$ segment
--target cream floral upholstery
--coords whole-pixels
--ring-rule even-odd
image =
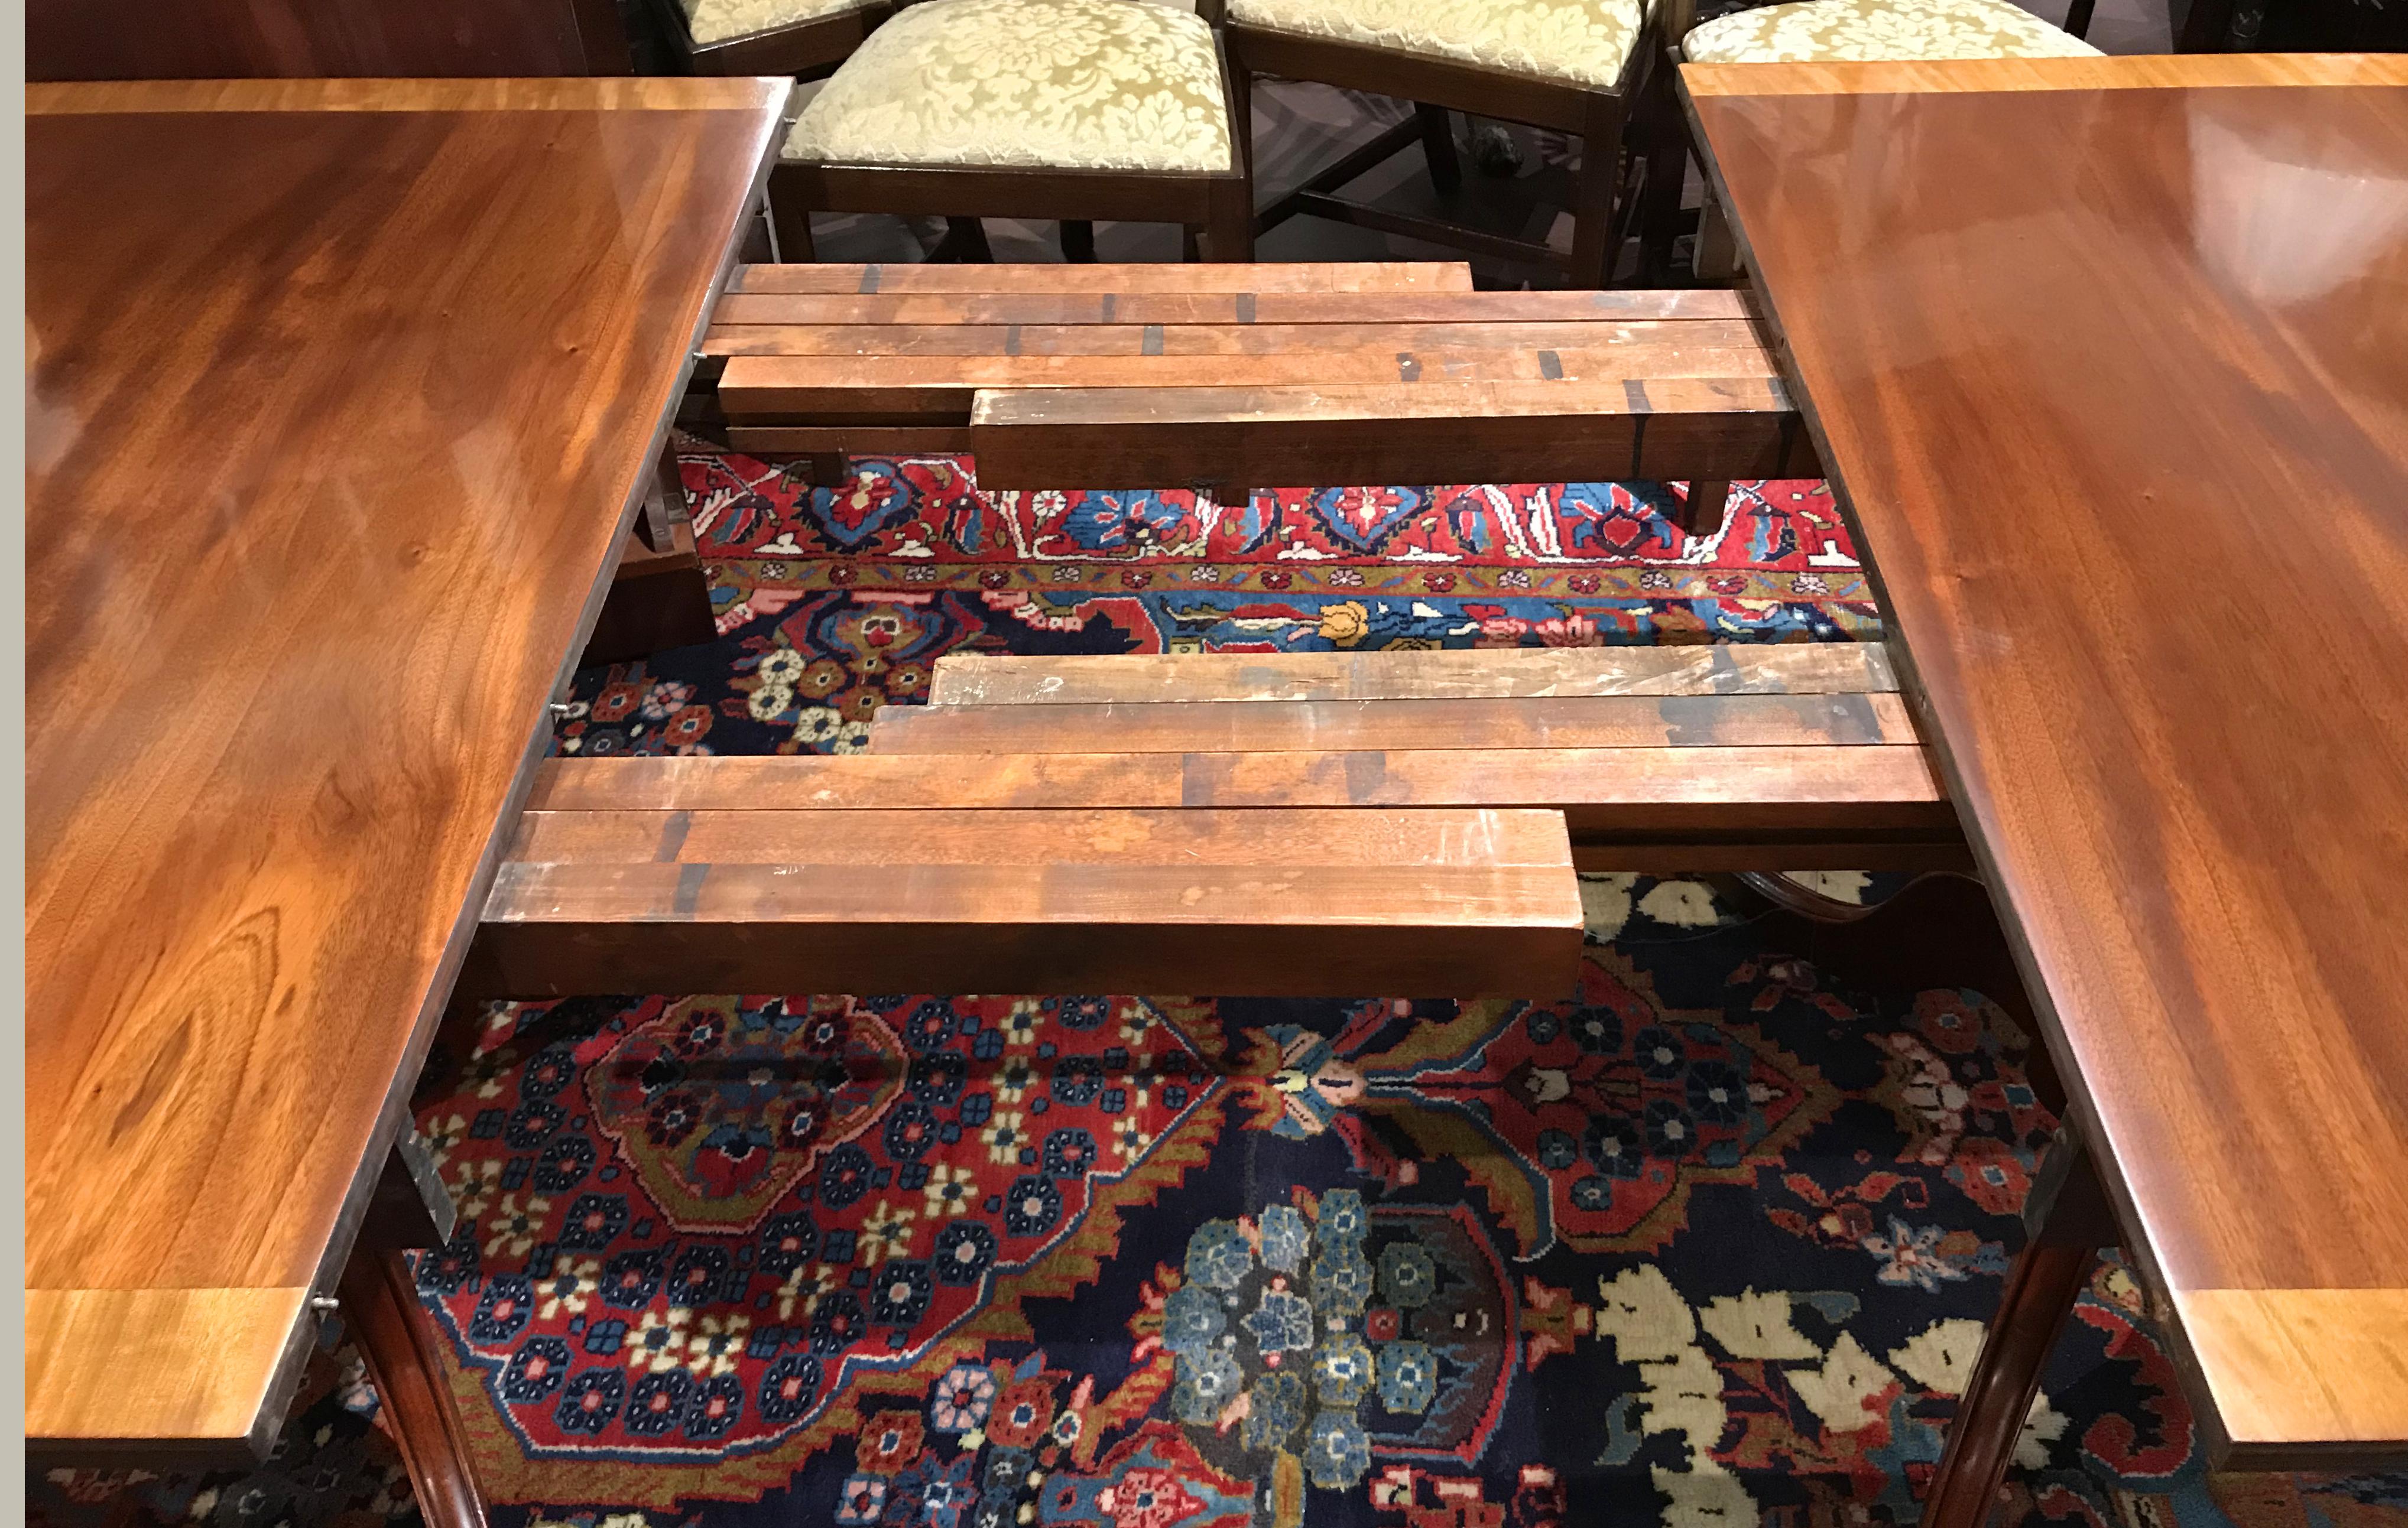
[[[1145,0],[923,0],[888,20],[843,64],[798,118],[783,150],[789,159],[845,163],[1225,172],[1234,167],[1228,109],[1217,50],[1210,27],[1196,15]]]
[[[1615,86],[1637,41],[1647,7],[1644,0],[1229,0],[1227,19],[1246,26],[1438,58],[1517,75],[1582,86]]]
[[[800,23],[859,8],[867,0],[681,0],[692,39],[697,44],[710,44]]]
[[[1723,17],[1696,27],[1682,43],[1684,58],[1697,63],[1842,62],[2093,55],[2100,50],[2005,0],[1797,0]]]

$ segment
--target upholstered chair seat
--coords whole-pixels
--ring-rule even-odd
[[[1695,27],[1683,42],[1683,55],[1692,63],[1863,62],[2096,55],[2101,50],[2006,0],[1797,0],[1728,15]]]
[[[1233,169],[1230,111],[1211,28],[1193,14],[1147,0],[923,0],[888,20],[839,67],[799,116],[783,149],[787,160],[825,164],[1011,167],[1214,174]]]
[[[1228,0],[1226,14],[1232,21],[1264,30],[1368,46],[1464,64],[1513,75],[1599,89],[1614,88],[1640,36],[1646,7],[1642,0]]]
[[[695,44],[707,45],[769,32],[861,8],[867,0],[680,0]]]

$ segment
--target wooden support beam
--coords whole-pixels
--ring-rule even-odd
[[[1090,810],[528,814],[497,875],[465,981],[484,995],[534,997],[612,992],[1168,992],[1217,995],[1562,995],[1576,975],[1582,920],[1566,827],[1557,812],[1487,810]]]

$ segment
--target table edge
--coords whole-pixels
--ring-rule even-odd
[[[255,1464],[265,1457],[283,1427],[302,1377],[313,1324],[301,1318],[314,1294],[331,1294],[351,1258],[387,1157],[408,1118],[408,1100],[445,1016],[492,886],[549,747],[552,718],[547,705],[531,719],[527,740],[405,1043],[404,1051],[308,1285],[194,1288],[26,1288],[26,1447],[45,1456],[147,1457],[204,1464]],[[676,363],[666,370],[652,426],[634,460],[589,591],[564,648],[548,698],[565,693],[611,588],[618,551],[631,535],[657,457],[665,447],[718,297],[739,260],[744,226],[763,196],[795,84],[791,78],[737,79],[754,115],[754,171],[728,218],[717,268],[698,291]],[[203,1422],[130,1435],[125,1423],[136,1411],[119,1392],[108,1430],[44,1416],[40,1380],[64,1373],[147,1373],[172,1368],[181,1360],[211,1375],[211,1390],[231,1391],[249,1414],[239,1428],[214,1412]],[[265,1343],[251,1348],[251,1367],[227,1367],[222,1348],[204,1322],[201,1339],[147,1345],[123,1339],[144,1328],[122,1318],[87,1322],[73,1343],[36,1342],[34,1312],[41,1307],[71,1321],[79,1305],[123,1311],[147,1306],[173,1312],[194,1307],[205,1296],[265,1313],[291,1302],[295,1315],[271,1363],[259,1362]],[[389,80],[262,81],[267,85],[378,86]],[[732,83],[669,79],[658,84]],[[231,1371],[235,1384],[216,1382]]]
[[[384,79],[157,80],[30,83],[26,94],[26,117],[202,112],[418,112],[663,110],[700,111],[753,110],[782,103],[794,81],[777,77],[568,77],[551,79]]]
[[[2408,56],[2361,53],[2279,54],[2083,55],[2046,58],[1811,63],[1684,63],[1678,70],[1684,93],[1713,97],[2187,88],[2408,87]]]
[[[2272,1362],[2246,1343],[2284,1316],[2303,1326],[2335,1303],[2374,1304],[2379,1338],[2360,1350],[2408,1353],[2408,1288],[2351,1290],[2267,1289],[2247,1290],[2178,1289],[2169,1281],[2149,1243],[2150,1228],[2118,1169],[2114,1141],[2088,1098],[2086,1081],[2019,921],[1998,904],[2001,875],[1977,822],[1966,821],[1964,836],[2042,1032],[2040,1037],[2069,1093],[2066,1120],[2088,1145],[2125,1237],[2125,1250],[2164,1310],[2174,1366],[2199,1423],[2211,1469],[2289,1471],[2408,1468],[2408,1373],[2403,1373],[2396,1417],[2386,1409],[2378,1425],[2400,1429],[2386,1437],[2320,1436],[2280,1423],[2243,1400],[2241,1388],[2269,1385]],[[1743,268],[1742,289],[1818,453],[1835,504],[1856,544],[1860,565],[1891,629],[1887,643],[1900,694],[1913,709],[1928,754],[1961,820],[1968,817],[1963,776],[1933,717],[1908,639],[1897,624],[1873,547],[1866,537],[1813,396],[1798,378],[1773,294],[1753,274],[1757,267],[1749,236],[1701,117],[1692,81],[1699,70],[1821,68],[1804,66],[1683,64],[1675,88],[1700,168],[1722,207]],[[1799,88],[1728,94],[1828,93],[1818,88]],[[2390,64],[2408,83],[2408,57]],[[1979,62],[2057,64],[2066,60]],[[2321,57],[2327,55],[2244,55],[2248,57]],[[2295,1384],[2296,1368],[2280,1377]]]

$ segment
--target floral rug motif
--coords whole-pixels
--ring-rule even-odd
[[[417,1264],[497,1528],[1527,1528],[1911,1523],[2020,1231],[2017,1212],[2053,1123],[2024,1071],[2031,1041],[1978,992],[1842,986],[1699,882],[1616,875],[1584,880],[1592,936],[1578,993],[1562,1002],[752,994],[502,1005],[437,1050],[413,1107],[464,1211],[457,1236]],[[953,459],[862,460],[840,492],[803,490],[763,463],[695,453],[684,462],[717,591],[719,642],[579,675],[562,752],[826,751],[856,748],[877,706],[922,701],[943,652],[1097,652],[1870,637],[1880,629],[1863,577],[1822,484],[1745,484],[1717,536],[1684,540],[1655,485],[1518,485],[1267,493],[1236,509],[1178,494],[977,494]],[[2408,1525],[2408,1480],[2209,1475],[2144,1293],[2114,1261],[2101,1267],[2052,1361],[1998,1521],[2118,1528],[2364,1528]],[[414,1515],[375,1402],[333,1349],[271,1464],[246,1477],[37,1476],[28,1515],[48,1524],[371,1527]]]

